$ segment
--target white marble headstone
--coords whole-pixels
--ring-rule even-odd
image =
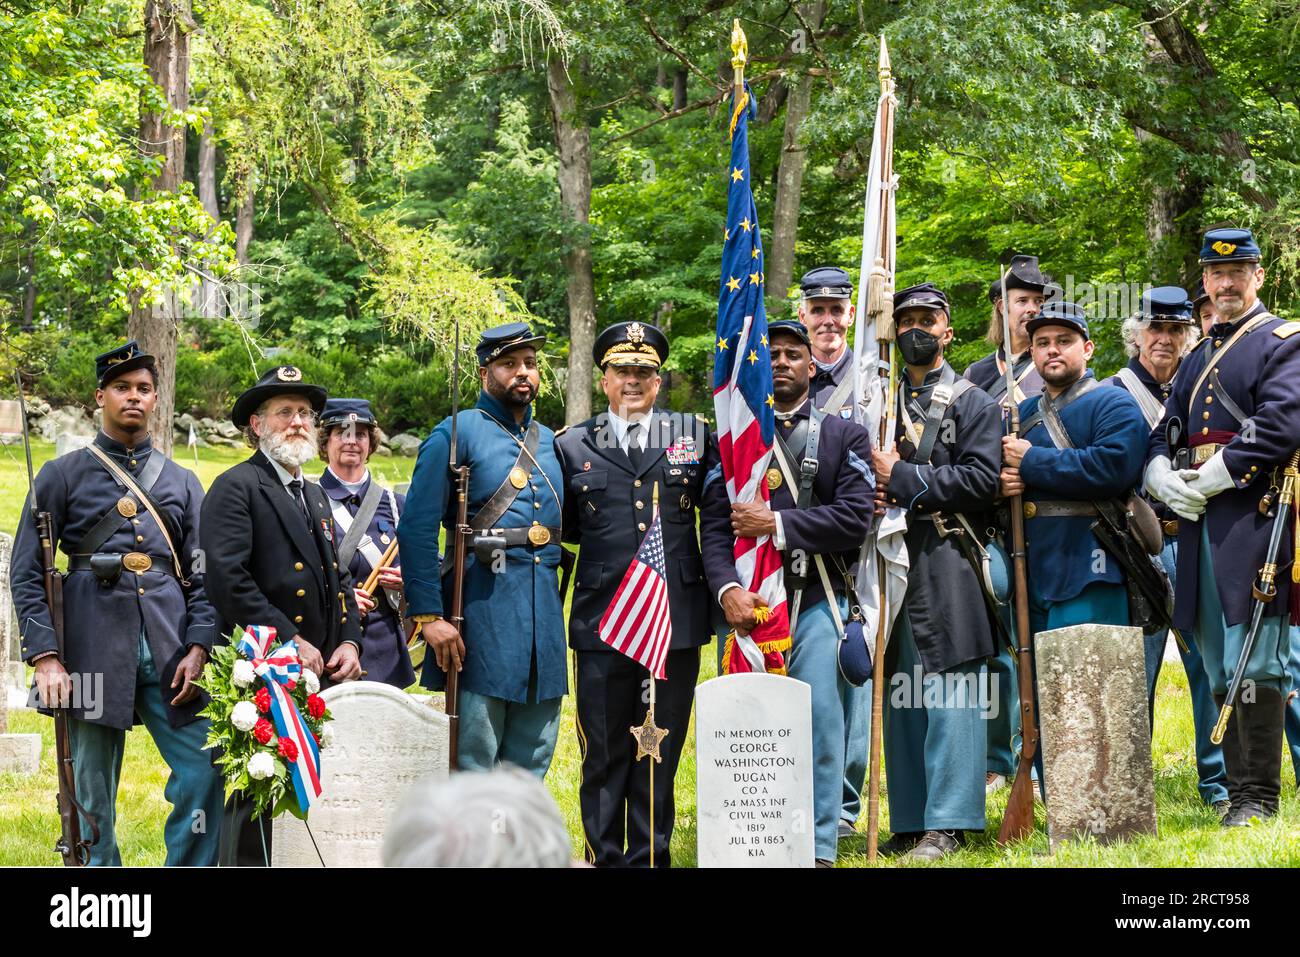
[[[813,769],[810,687],[792,678],[763,674],[740,674],[711,679],[696,689],[698,867],[812,867],[815,862],[813,823]]]
[[[381,682],[355,681],[331,687],[321,693],[333,715],[334,740],[330,747],[321,751],[322,794],[309,813],[310,837],[303,823],[286,812],[275,819],[272,847],[272,866],[321,866],[322,857],[326,866],[380,866],[384,833],[402,795],[410,785],[431,775],[448,774],[448,720],[446,715],[415,697]]]

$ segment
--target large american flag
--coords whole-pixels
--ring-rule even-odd
[[[773,383],[763,296],[764,266],[755,202],[751,187],[747,129],[752,107],[752,96],[747,84],[733,107],[731,126],[732,148],[728,174],[729,192],[720,286],[714,362],[714,398],[723,473],[731,502],[770,501],[765,475],[772,453],[775,429]],[[769,537],[736,539],[734,555],[741,585],[764,598],[769,614],[749,635],[729,635],[723,659],[723,673],[763,672],[784,673],[783,651],[791,645],[780,554]]]
[[[649,669],[656,679],[663,680],[666,676],[665,664],[672,636],[663,536],[659,510],[656,503],[653,520],[614,597],[599,623],[598,634],[603,642]]]

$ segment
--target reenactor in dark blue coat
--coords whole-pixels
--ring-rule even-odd
[[[993,353],[972,363],[963,375],[1006,407],[1006,378],[1007,348],[1004,342],[1002,311],[1006,307],[1012,336],[1011,351],[1016,393],[1011,400],[1021,402],[1040,393],[1043,384],[1030,356],[1027,323],[1042,309],[1051,279],[1041,272],[1037,256],[1017,255],[1012,258],[1006,280],[1007,303],[1002,300],[1002,278],[993,281],[988,291],[992,312],[986,335],[987,340],[996,347]]]
[[[115,829],[115,805],[127,730],[143,722],[171,770],[164,794],[173,806],[164,830],[167,865],[210,865],[216,863],[223,786],[205,745],[209,722],[197,716],[207,701],[195,684],[215,640],[214,612],[206,594],[202,562],[197,562],[202,489],[196,476],[154,449],[146,426],[157,400],[155,360],[133,341],[96,357],[97,403],[103,411],[103,427],[89,448],[75,450],[47,463],[34,480],[39,508],[51,513],[59,547],[69,558],[64,582],[64,664],[59,663],[43,581],[41,554],[29,498],[19,522],[12,559],[11,588],[20,629],[22,658],[34,667],[40,702],[71,700],[69,729],[77,799],[98,824],[100,837],[90,849],[91,865],[121,865]]]
[[[402,614],[404,603],[400,565],[394,546],[399,520],[405,505],[405,496],[382,486],[371,474],[366,465],[378,443],[378,423],[367,400],[351,398],[327,399],[320,422],[321,457],[328,463],[319,483],[329,500],[338,536],[339,559],[349,570],[362,623],[363,647],[361,662],[364,680],[379,681],[404,689],[415,683],[415,676],[407,646]],[[376,568],[380,570],[374,595],[365,591],[363,586]],[[390,548],[394,550],[387,564],[380,565]]]
[[[719,467],[706,485],[700,521],[702,551],[710,587],[716,590],[730,626],[749,632],[756,624],[754,613],[763,600],[740,584],[734,561],[735,538],[770,536],[784,557],[784,579],[792,623],[792,645],[787,661],[789,675],[810,684],[812,705],[815,858],[826,867],[835,861],[844,799],[847,721],[860,707],[862,688],[851,685],[839,668],[840,639],[858,602],[849,598],[853,590],[851,570],[872,521],[874,484],[871,475],[871,439],[868,431],[851,420],[817,413],[809,396],[812,359],[807,329],[797,322],[781,321],[769,325],[778,443],[766,478],[771,492],[770,507],[760,502],[730,504]],[[814,459],[818,468],[805,489],[802,462]]]
[[[987,743],[984,720],[990,707],[985,662],[994,654],[997,600],[987,579],[990,515],[997,495],[1001,450],[1001,414],[998,404],[969,380],[959,379],[942,355],[953,336],[947,295],[929,282],[897,292],[894,311],[898,348],[906,366],[906,377],[899,385],[897,451],[873,451],[877,503],[907,509],[907,592],[887,645],[885,667],[891,681],[883,730],[892,838],[885,849],[923,860],[935,860],[958,848],[966,832],[984,830]]]
[[[1040,394],[1043,384],[1032,360],[1026,323],[1041,311],[1051,280],[1040,270],[1037,256],[1018,255],[1012,257],[1006,280],[1006,303],[1000,277],[992,282],[987,294],[992,306],[986,338],[995,348],[993,352],[967,367],[963,375],[995,399],[1006,410],[1010,401],[1020,402]],[[987,789],[991,792],[1005,785],[1013,774],[1019,745],[1019,699],[1014,660],[1008,648],[999,641],[997,654],[988,664],[989,679],[999,698],[998,714],[987,721],[988,750]],[[1012,339],[1011,348],[1015,394],[1008,398],[1005,372],[1007,357],[1002,316],[1005,307]],[[1013,599],[1007,603],[1003,623],[1010,631]]]
[[[567,487],[564,494],[564,540],[580,543],[569,623],[569,642],[574,651],[577,730],[583,762],[579,795],[588,862],[600,866],[646,866],[650,860],[650,780],[644,763],[635,762],[636,742],[627,729],[643,722],[651,678],[646,668],[601,641],[598,627],[641,543],[652,517],[652,495],[658,490],[673,638],[666,662],[666,680],[656,682],[656,723],[669,730],[654,779],[655,865],[668,867],[674,818],[673,780],[689,726],[701,646],[709,643],[713,599],[705,579],[696,530],[696,516],[705,477],[718,462],[717,444],[704,418],[654,409],[661,379],[658,371],[670,347],[660,329],[637,322],[620,322],[605,329],[595,340],[593,354],[609,404],[608,411],[557,433],[555,446]]]
[[[1161,422],[1181,361],[1199,339],[1192,303],[1182,287],[1166,286],[1151,289],[1142,295],[1139,312],[1125,320],[1121,331],[1129,358],[1128,365],[1105,383],[1123,388],[1138,401],[1149,428],[1153,429]],[[1190,632],[1180,636],[1179,649],[1187,676],[1193,714],[1199,793],[1204,801],[1224,814],[1228,809],[1226,779],[1221,748],[1209,740],[1217,715],[1201,658]],[[1151,500],[1162,529],[1164,544],[1160,559],[1172,581],[1176,579],[1178,517],[1158,500]],[[1149,711],[1153,725],[1156,687],[1168,638],[1168,629],[1160,629],[1145,637]]]
[[[1085,314],[1077,304],[1062,301],[1048,303],[1027,325],[1034,363],[1045,385],[1042,395],[1021,402],[1022,438],[1003,437],[1002,492],[1007,498],[1021,493],[1026,523],[1029,614],[1031,633],[1086,623],[1130,625],[1127,579],[1119,559],[1112,558],[1091,528],[1098,515],[1096,503],[1126,500],[1141,480],[1147,426],[1137,402],[1123,390],[1102,387],[1086,367],[1094,351]],[[1064,434],[1054,437],[1047,416],[1054,412]],[[1041,779],[1041,743],[1035,761]]]
[[[852,286],[848,272],[837,266],[821,266],[808,271],[801,279],[798,318],[808,331],[811,343],[814,365],[810,393],[817,408],[824,409],[843,381],[848,377],[852,367],[853,349],[848,345],[847,334],[854,322],[855,310],[851,300]],[[848,407],[853,401],[846,389],[837,395],[840,407]]]
[[[427,649],[421,680],[425,687],[441,691],[448,668],[459,669],[459,767],[484,771],[508,761],[544,778],[553,756],[567,681],[563,610],[558,585],[563,493],[563,481],[551,430],[534,419],[531,408],[539,387],[537,348],[546,340],[523,323],[512,323],[484,331],[476,347],[482,391],[475,407],[459,411],[457,421],[457,463],[470,466],[468,515],[475,534],[465,567],[463,640],[444,619],[451,567],[444,578],[439,549],[439,530],[455,523],[454,485],[449,474],[451,418],[443,420],[421,446],[398,533],[409,615],[420,624]]]
[[[1212,325],[1204,341],[1185,359],[1165,408],[1164,425],[1152,430],[1145,488],[1180,515],[1174,626],[1194,633],[1216,701],[1222,704],[1236,667],[1256,599],[1251,588],[1266,558],[1276,503],[1272,489],[1282,483],[1282,467],[1300,445],[1300,326],[1271,315],[1257,296],[1264,279],[1259,249],[1249,229],[1216,229],[1208,231],[1200,255],[1203,281],[1220,321]],[[1278,813],[1284,698],[1288,686],[1290,574],[1282,573],[1276,579],[1276,596],[1265,604],[1263,620],[1243,676],[1250,684],[1235,705],[1223,743],[1231,808],[1223,824],[1241,827]],[[1276,567],[1287,570],[1294,556],[1293,533],[1283,535]],[[1182,435],[1171,445],[1167,428],[1177,419]]]
[[[276,629],[276,644],[296,639],[302,666],[319,676],[323,687],[360,677],[361,633],[349,572],[337,562],[337,536],[327,498],[317,483],[306,480],[302,466],[318,455],[317,420],[327,398],[324,388],[305,383],[298,367],[280,366],[269,369],[233,405],[231,418],[257,452],[215,478],[203,505],[202,541],[220,640],[228,640],[236,627],[263,625]],[[252,817],[252,805],[240,795],[232,796],[222,821],[220,864],[247,866],[270,865],[272,834],[270,814]]]
[[[855,318],[850,277],[846,271],[836,265],[811,268],[801,279],[798,317],[808,331],[813,358],[810,393],[814,406],[819,409],[843,416],[850,415],[854,398],[850,393],[853,350],[847,343],[847,333]],[[870,685],[865,689],[852,692],[856,705],[846,720],[846,755],[844,797],[839,834],[841,838],[852,838],[857,834],[855,824],[861,810],[861,795],[867,775],[870,725]]]

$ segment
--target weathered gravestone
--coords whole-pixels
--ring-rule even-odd
[[[41,737],[39,733],[22,734],[8,733],[9,665],[11,638],[16,628],[9,579],[13,537],[0,532],[0,665],[4,669],[0,675],[0,713],[0,772],[34,773],[38,770],[41,751]]]
[[[1138,628],[1095,624],[1084,624],[1037,633],[1034,638],[1039,690],[1039,711],[1045,779],[1049,841],[1053,850],[1063,841],[1089,834],[1105,844],[1139,835],[1157,833],[1142,630]]]
[[[404,791],[412,784],[430,776],[448,774],[448,718],[421,700],[380,682],[354,681],[321,692],[333,715],[334,741],[321,752],[322,794],[309,813],[310,837],[303,822],[286,813],[275,818],[272,852],[272,866],[320,866],[322,858],[326,866],[380,866],[383,840],[388,823]]]
[[[696,693],[698,867],[812,867],[815,862],[813,823],[811,705],[810,686],[792,678],[764,674],[742,674],[716,678],[701,684]]]

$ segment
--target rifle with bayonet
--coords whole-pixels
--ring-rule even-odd
[[[1221,744],[1243,683],[1249,659],[1261,628],[1265,607],[1277,597],[1276,580],[1278,569],[1277,561],[1292,505],[1296,498],[1297,486],[1300,481],[1300,450],[1296,450],[1290,457],[1285,467],[1264,564],[1252,588],[1253,604],[1250,622],[1228,690],[1227,695],[1211,735],[1211,742]]]
[[[455,343],[453,355],[449,471],[454,478],[456,499],[456,517],[449,544],[452,557],[451,593],[447,619],[464,641],[464,581],[468,546],[472,532],[468,517],[468,499],[470,483],[470,467],[458,460],[458,435],[460,346],[460,328],[457,320],[455,331]],[[458,671],[448,663],[445,688],[445,708],[449,723],[449,768],[454,771],[458,766],[459,711],[458,706]]]
[[[90,858],[90,847],[98,843],[100,834],[96,820],[81,806],[76,797],[74,768],[70,743],[68,702],[62,698],[58,700],[40,702],[51,710],[55,725],[57,796],[57,804],[60,820],[60,836],[55,846],[65,866],[76,867],[87,866]],[[55,639],[57,662],[65,667],[64,625],[62,579],[55,562],[55,532],[52,515],[47,511],[40,510],[36,494],[27,413],[20,374],[16,371],[15,376],[21,413],[28,479],[30,512],[40,547],[45,595]],[[91,837],[88,841],[81,834],[81,817],[90,825]]]
[[[1025,531],[1022,495],[1009,498],[1014,611],[1018,681],[1021,708],[1022,744],[1020,759],[1004,815],[996,837],[1000,846],[1024,838],[1034,831],[1033,762],[1039,743],[1030,648],[1031,637],[1029,620]],[[1008,268],[1001,270],[1001,308],[1010,435],[1019,438],[1021,429],[1012,357],[1012,345],[1006,284]]]

